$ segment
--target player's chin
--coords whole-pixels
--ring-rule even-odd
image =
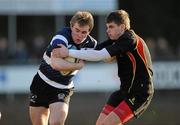
[[[111,36],[112,37],[108,37],[112,40],[116,40],[116,38],[115,38]]]
[[[84,41],[82,41],[78,39],[78,40],[75,41],[76,44],[80,44]]]

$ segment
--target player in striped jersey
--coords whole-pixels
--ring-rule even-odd
[[[72,79],[73,77],[84,65],[83,61],[73,62],[68,62],[63,58],[59,58],[52,50],[61,46],[58,45],[63,45],[68,49],[72,48],[77,50],[84,49],[94,49],[97,44],[96,40],[89,35],[93,28],[94,24],[93,16],[89,12],[85,11],[78,11],[72,18],[70,22],[70,27],[65,27],[60,30],[53,38],[43,55],[43,59],[40,65],[37,73],[34,77],[32,83],[30,87],[30,102],[29,111],[31,120],[33,125],[48,125],[48,120],[50,125],[64,125],[68,112],[70,96],[72,95],[74,86]],[[72,71],[68,73],[62,73],[65,71]]]

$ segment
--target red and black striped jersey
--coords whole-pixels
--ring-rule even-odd
[[[99,44],[97,48],[101,50],[104,46],[111,56],[111,57],[116,56],[118,68],[118,76],[120,77],[121,83],[121,90],[125,92],[126,93],[131,93],[144,92],[148,94],[153,93],[153,87],[152,78],[153,74],[152,67],[151,57],[147,46],[143,39],[136,35],[134,31],[132,30],[126,30],[124,34],[117,40],[116,41],[108,40],[103,43]]]

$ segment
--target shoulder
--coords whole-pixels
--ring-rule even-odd
[[[65,27],[61,29],[53,36],[53,37],[50,43],[50,45],[55,46],[57,46],[57,44],[62,44],[66,46],[68,46],[69,42],[70,40],[71,42],[72,37],[71,36],[71,32],[70,28],[66,27]]]
[[[132,30],[126,30],[122,36],[119,38],[124,39],[131,41],[137,40],[136,39],[136,35],[134,31]]]
[[[119,42],[120,40],[123,44],[123,42],[127,44],[128,45],[136,45],[137,43],[137,37],[136,33],[132,30],[126,30],[124,34],[119,38]]]

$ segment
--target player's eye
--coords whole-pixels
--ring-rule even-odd
[[[87,31],[83,31],[82,34],[87,34],[88,32]]]
[[[80,30],[76,28],[75,29],[76,32],[80,32]]]
[[[76,29],[76,32],[80,32],[80,30]]]
[[[108,27],[111,29],[114,27],[111,25]]]

